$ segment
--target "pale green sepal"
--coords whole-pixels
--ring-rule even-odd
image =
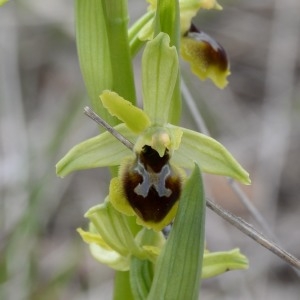
[[[163,125],[168,122],[169,113],[171,101],[178,74],[178,58],[175,46],[169,47],[170,39],[168,35],[164,33],[159,33],[152,41],[148,42],[144,51],[142,62],[143,76],[142,80],[143,86],[143,92],[144,110],[151,120],[153,124]]]
[[[91,244],[90,246],[90,250],[93,257],[98,261],[110,267],[115,270],[122,271],[128,271],[130,267],[130,256],[121,256],[118,252],[105,250],[105,249],[100,247],[95,244]]]
[[[104,132],[104,133],[80,143],[73,147],[56,165],[56,171],[58,176],[63,177],[74,171],[99,167],[120,165],[124,157],[132,155],[131,151],[123,145],[114,137],[108,132]],[[120,124],[114,128],[123,135],[130,141],[134,143],[136,138],[136,137],[124,124]]]
[[[91,223],[90,226],[90,232],[87,232],[81,229],[80,227],[77,231],[85,242],[89,244],[91,253],[96,260],[116,270],[124,271],[129,270],[130,262],[130,257],[128,256],[125,257],[120,255],[120,254],[112,249],[105,243],[103,239],[98,233],[93,233],[97,231]]]
[[[147,300],[179,300],[186,299],[193,300],[198,299],[200,284],[202,263],[204,248],[205,204],[201,174],[198,166],[196,165],[192,174],[186,183],[184,190],[179,202],[179,207],[171,233],[157,261],[152,286]]]
[[[140,260],[134,257],[133,256],[131,260],[130,271],[130,280],[132,292],[135,300],[143,300],[147,299],[147,296],[151,287],[153,276],[153,265],[150,261],[146,260]]]
[[[150,126],[150,120],[146,113],[142,110],[120,96],[116,93],[111,91],[105,90],[100,96],[103,105],[109,112],[112,116],[116,116],[120,120],[125,123],[127,127],[135,133],[140,133]]]
[[[107,244],[114,250],[120,254],[120,255],[125,257],[132,254],[143,258],[143,250],[139,247],[135,241],[134,236],[130,229],[127,217],[123,214],[119,212],[114,208],[110,202],[106,200],[103,204],[98,205],[91,208],[85,215],[92,223],[96,230]]]
[[[225,252],[210,252],[204,253],[202,273],[202,278],[208,278],[216,276],[228,271],[233,270],[243,269],[247,269],[249,266],[247,257],[242,254],[239,249],[235,249]]]
[[[243,169],[243,168],[234,158],[224,146],[212,138],[200,133],[183,128],[182,127],[183,134],[180,146],[178,150],[173,153],[172,162],[176,165],[187,168],[192,168],[195,161],[200,166],[202,171],[204,172],[231,177],[245,184],[249,184],[251,183],[248,172]]]

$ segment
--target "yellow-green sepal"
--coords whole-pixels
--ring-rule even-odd
[[[75,146],[56,164],[56,172],[58,176],[63,177],[74,171],[99,167],[120,165],[124,157],[132,155],[131,151],[123,145],[114,137],[108,132],[103,133],[90,139],[86,140]],[[124,124],[119,124],[114,129],[124,136],[130,141],[134,143],[136,139],[136,135],[131,132]]]
[[[248,172],[241,166],[223,145],[214,139],[203,134],[183,128],[180,129],[184,132],[183,133],[180,146],[178,150],[174,152],[172,159],[173,163],[178,166],[191,169],[195,161],[200,166],[202,171],[208,173],[227,176],[237,180],[244,184],[250,184],[251,182]]]
[[[126,100],[122,97],[116,93],[111,91],[105,90],[100,96],[103,105],[109,112],[112,116],[116,116],[120,120],[125,123],[128,128],[135,133],[140,133],[150,126],[150,120],[146,113],[142,110],[135,106],[130,102]]]

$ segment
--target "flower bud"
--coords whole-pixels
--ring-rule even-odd
[[[226,78],[230,73],[229,66],[228,58],[226,52],[223,47],[210,36],[203,32],[199,31],[193,24],[190,29],[181,40],[181,53],[183,58],[190,63],[192,71],[202,80],[209,78],[213,81],[216,86],[222,89],[226,86],[228,82]]]

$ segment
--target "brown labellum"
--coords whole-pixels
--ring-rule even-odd
[[[170,158],[167,149],[165,152],[164,156],[160,157],[157,151],[156,151],[149,146],[145,145],[142,151],[137,156],[133,164],[128,164],[124,169],[122,176],[122,182],[125,195],[132,208],[133,208],[137,215],[145,221],[149,221],[157,223],[164,219],[164,218],[178,200],[180,196],[182,183],[181,178],[178,173],[169,163]]]

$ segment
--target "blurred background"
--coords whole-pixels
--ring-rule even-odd
[[[73,1],[47,1],[22,0],[12,1],[0,8],[0,300],[42,299],[111,299],[114,272],[92,259],[87,247],[76,232],[76,228],[86,226],[87,222],[83,216],[87,209],[103,200],[108,190],[109,174],[107,170],[98,169],[78,172],[63,179],[55,176],[55,164],[73,145],[98,133],[97,126],[83,115],[83,108],[88,102],[77,59],[75,40]],[[262,215],[281,246],[300,259],[300,162],[299,158],[300,148],[300,2],[296,0],[254,0],[250,1],[220,0],[223,11],[201,11],[195,20],[198,27],[215,38],[227,50],[231,64],[230,84],[225,90],[219,90],[209,82],[199,82],[191,73],[187,65],[182,62],[184,79],[212,136],[224,144],[250,173],[253,184],[242,189]],[[284,262],[211,212],[207,210],[207,247],[215,252],[239,247],[250,259],[250,268],[246,271],[234,271],[202,282],[202,299],[281,299],[298,300],[300,293],[299,276]],[[225,208],[242,217],[263,231],[230,187],[226,179],[216,176],[205,176],[207,195]],[[147,6],[143,0],[129,0],[130,24],[143,14]],[[192,118],[188,106],[184,105],[182,123],[186,128],[197,129],[197,121]],[[136,68],[136,85],[140,96],[139,57],[135,60]]]

